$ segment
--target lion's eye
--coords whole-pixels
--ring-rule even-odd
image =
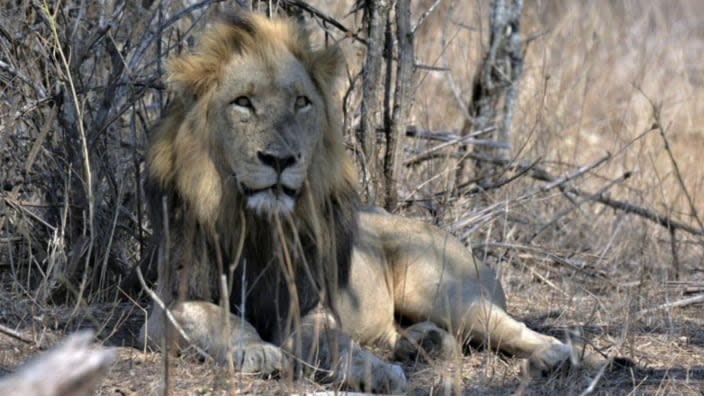
[[[295,106],[296,110],[301,110],[306,108],[311,105],[311,102],[309,98],[305,96],[298,96],[295,102]]]
[[[254,110],[254,107],[251,101],[248,97],[244,96],[239,96],[232,101],[232,105],[233,104],[240,107],[245,108],[249,110]]]

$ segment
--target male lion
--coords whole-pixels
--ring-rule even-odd
[[[573,349],[554,338],[537,333],[506,314],[504,293],[493,271],[477,259],[456,239],[433,226],[389,214],[380,209],[360,207],[353,164],[345,152],[333,86],[344,61],[338,49],[311,50],[306,34],[293,22],[234,12],[211,24],[191,51],[169,60],[167,82],[173,97],[167,113],[154,132],[147,155],[149,204],[159,248],[158,292],[189,339],[220,362],[231,358],[240,371],[270,373],[299,362],[299,367],[316,367],[316,378],[371,392],[402,392],[407,382],[401,367],[383,361],[357,344],[386,344],[394,349],[396,358],[410,357],[420,347],[446,356],[459,349],[457,343],[480,342],[514,355],[528,357],[531,372],[553,368],[570,358]],[[165,334],[166,320],[156,305],[143,331],[156,343]],[[226,289],[231,314],[225,315],[217,303],[222,301]],[[401,330],[393,318],[398,316],[415,324]]]

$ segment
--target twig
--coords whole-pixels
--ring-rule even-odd
[[[604,194],[614,186],[630,178],[631,174],[630,172],[625,172],[624,174],[608,183],[597,192],[589,196],[580,196],[581,200],[574,203],[575,204],[559,212],[549,221],[544,224],[529,237],[527,241],[531,241],[548,228],[554,224],[560,219],[570,213],[580,208],[583,203]]]
[[[661,118],[661,105],[657,105],[639,88],[637,88],[646,98],[649,102],[651,106],[656,124],[654,126],[659,132],[664,144],[664,147],[675,171],[675,175],[686,198],[690,209],[690,214],[696,221],[700,229],[704,232],[704,224],[700,218],[691,196],[686,186],[678,164],[671,149],[669,141],[666,136],[667,128],[663,124]]]
[[[517,170],[517,173],[509,177],[501,177],[489,184],[481,185],[475,185],[484,178],[476,178],[468,181],[456,186],[455,190],[460,194],[466,194],[470,195],[478,193],[484,193],[488,191],[500,188],[518,179],[531,171],[531,169],[539,163],[541,159],[536,159],[532,166]],[[466,188],[471,185],[475,186],[471,188]],[[445,195],[445,192],[441,193]]]
[[[604,196],[597,196],[592,200],[616,209],[621,210],[629,214],[633,214],[647,219],[667,229],[677,229],[682,230],[690,234],[700,236],[704,236],[704,231],[675,220],[665,215],[660,214],[652,210],[645,208],[623,201],[617,200]],[[570,190],[578,195],[584,195],[589,194],[575,188]]]
[[[156,30],[144,39],[137,50],[133,52],[131,59],[128,64],[128,69],[132,70],[136,68],[137,64],[141,61],[142,57],[146,51],[152,44],[156,40],[162,40],[162,34],[166,28],[180,20],[183,16],[201,8],[206,7],[212,4],[226,1],[224,0],[204,0],[193,4],[177,12],[162,24],[156,28]]]
[[[471,134],[466,136],[458,136],[454,139],[445,142],[432,147],[403,162],[403,165],[407,167],[413,166],[425,161],[429,158],[436,158],[430,154],[432,154],[442,149],[459,144],[466,145],[487,145],[496,148],[508,148],[508,146],[490,139],[478,139],[474,138],[475,134]],[[480,131],[482,133],[488,132],[496,128],[491,127],[486,130]]]
[[[663,304],[657,306],[652,308],[644,309],[638,312],[638,315],[643,315],[660,310],[672,308],[677,307],[681,307],[694,304],[700,303],[704,303],[704,294],[700,294],[694,296],[672,302]]]
[[[0,325],[0,333],[1,333],[22,342],[28,344],[33,345],[37,344],[35,342],[30,339],[26,338],[20,333],[12,329],[1,324]]]
[[[43,98],[47,96],[46,92],[41,86],[37,85],[29,78],[9,64],[0,60],[0,71],[4,71],[9,74],[17,78],[24,83],[33,89],[38,97]]]
[[[427,18],[440,4],[444,0],[435,0],[435,2],[428,7],[421,15],[418,19],[417,21],[412,28],[412,35],[416,33],[417,29],[421,27]]]
[[[288,6],[293,6],[305,11],[329,24],[333,26],[342,32],[347,36],[352,38],[357,41],[365,45],[368,44],[366,40],[360,37],[335,19],[327,15],[321,11],[303,1],[297,0],[284,0],[283,3]]]
[[[456,131],[441,131],[419,130],[414,127],[409,127],[406,132],[406,136],[421,139],[448,142],[468,137],[476,138],[479,136],[493,132],[496,129],[493,126],[482,130],[474,131],[466,135],[457,134]],[[384,132],[380,129],[377,129],[378,132]]]
[[[541,189],[543,191],[547,191],[553,188],[564,184],[567,182],[577,178],[589,171],[599,166],[611,158],[611,154],[607,153],[606,155],[590,164],[585,165],[580,167],[575,171],[571,173],[564,176],[558,178],[542,186]]]
[[[29,210],[24,207],[23,203],[7,197],[3,197],[3,199],[8,205],[13,207],[17,209],[31,217],[46,227],[52,232],[56,231],[56,227],[50,224],[45,220],[36,214]]]
[[[603,376],[606,370],[611,364],[613,360],[613,357],[610,357],[606,363],[602,364],[596,376],[591,380],[589,385],[579,396],[585,396],[591,394],[600,380]]]

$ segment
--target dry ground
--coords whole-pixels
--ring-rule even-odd
[[[630,359],[632,366],[615,366],[597,378],[593,372],[576,371],[522,384],[519,359],[498,355],[491,351],[473,349],[459,361],[410,364],[405,367],[410,376],[409,394],[504,394],[515,394],[519,389],[529,395],[579,394],[593,385],[595,394],[642,394],[701,395],[704,385],[704,319],[698,306],[676,309],[665,309],[646,315],[638,315],[624,305],[632,298],[633,290],[610,287],[601,291],[597,297],[586,292],[580,296],[567,297],[564,292],[574,286],[574,280],[565,282],[560,279],[571,277],[558,269],[542,272],[552,284],[538,280],[530,272],[513,269],[504,279],[509,295],[510,312],[525,321],[532,327],[563,338],[568,334],[575,339],[574,330],[580,329],[590,348],[596,347],[609,355]],[[79,315],[71,314],[71,308],[42,310],[27,301],[9,301],[11,293],[3,294],[2,320],[6,323],[22,323],[23,334],[45,346],[54,344],[66,330],[86,327],[102,329],[100,336],[103,345],[118,348],[118,358],[97,394],[106,395],[160,395],[164,379],[164,362],[161,354],[141,351],[131,347],[119,346],[134,344],[134,336],[143,318],[143,312],[129,303],[94,305]],[[264,394],[283,394],[331,390],[309,380],[265,379],[242,375],[230,375],[226,368],[191,357],[171,358],[169,381],[173,395]],[[36,344],[28,344],[0,335],[0,368],[7,371],[38,352]],[[666,294],[672,291],[649,287],[652,294]]]
[[[614,368],[600,375],[578,372],[522,384],[519,360],[475,349],[460,362],[409,365],[412,394],[436,394],[448,391],[469,394],[580,394],[592,387],[596,394],[704,394],[704,303],[667,306],[704,293],[704,241],[700,214],[704,208],[704,168],[700,164],[704,143],[704,4],[700,0],[546,1],[526,1],[522,29],[529,41],[509,157],[537,165],[558,177],[611,153],[608,161],[558,188],[542,189],[546,183],[524,175],[498,189],[456,197],[441,193],[453,187],[457,160],[442,158],[403,171],[399,186],[405,205],[396,211],[438,223],[487,256],[501,274],[509,300],[509,311],[538,330],[582,342],[611,356],[628,359],[634,365]],[[51,39],[36,9],[19,0],[0,12],[0,60],[15,69],[0,68],[0,183],[0,323],[17,329],[33,343],[24,343],[0,334],[0,373],[11,372],[17,364],[71,332],[84,327],[97,328],[101,343],[119,349],[119,356],[98,394],[123,395],[157,394],[165,377],[162,356],[130,348],[145,312],[116,289],[109,275],[139,260],[142,229],[137,181],[148,126],[162,103],[157,55],[172,52],[200,21],[191,14],[159,33],[164,48],[156,51],[154,41],[137,57],[154,26],[179,13],[182,5],[176,1],[158,19],[129,1],[109,36],[130,67],[113,87],[115,100],[106,118],[90,115],[85,123],[95,127],[97,148],[110,154],[104,162],[95,161],[99,199],[98,224],[108,237],[95,257],[107,269],[99,287],[78,304],[62,295],[50,302],[49,291],[69,272],[55,269],[80,265],[70,257],[84,251],[84,240],[65,237],[62,231],[81,226],[81,211],[66,219],[56,213],[85,204],[68,193],[78,178],[68,179],[61,170],[78,161],[61,147],[81,143],[57,132],[72,117],[41,95],[54,89],[53,79],[66,80],[58,62],[39,63],[40,57],[52,58]],[[450,69],[446,71],[420,70],[411,123],[421,130],[459,132],[475,72],[486,44],[487,1],[445,1],[428,18],[416,37],[418,63]],[[329,389],[306,380],[264,379],[228,374],[225,369],[191,358],[173,359],[168,376],[174,394],[288,393]],[[101,95],[110,80],[110,57],[94,62],[89,54],[80,69],[82,109],[100,114]],[[650,220],[592,201],[598,196],[624,201],[691,227],[695,233],[679,229],[673,233]],[[361,18],[347,15],[347,2],[319,1],[313,2],[348,26],[359,27]],[[111,12],[97,12],[93,1],[84,9],[64,1],[67,20],[111,18]],[[408,138],[403,144],[405,159],[436,144]],[[359,68],[361,48],[344,40],[352,77]],[[416,1],[415,19],[434,1]],[[359,94],[348,96],[348,108],[357,109]],[[76,24],[74,30],[87,35],[89,24]],[[28,34],[21,40],[5,40],[5,35]],[[472,177],[472,165],[467,162],[464,182]],[[575,195],[572,186],[594,195]],[[355,111],[349,111],[348,125],[355,123]],[[75,291],[81,277],[70,279]]]

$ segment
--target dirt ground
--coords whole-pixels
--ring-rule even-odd
[[[459,361],[406,364],[404,368],[409,378],[409,395],[451,394],[531,395],[580,394],[591,388],[595,394],[701,395],[704,390],[704,319],[701,304],[641,314],[624,309],[620,303],[627,300],[629,289],[602,290],[598,298],[593,295],[568,298],[563,292],[572,288],[583,288],[557,269],[540,279],[518,268],[511,268],[504,273],[511,313],[525,321],[531,327],[563,339],[586,340],[588,351],[597,348],[610,357],[618,358],[612,366],[601,374],[578,369],[529,382],[522,381],[520,359],[498,355],[492,351],[472,349]],[[6,285],[1,302],[0,319],[4,323],[13,323],[24,337],[37,343],[25,343],[0,334],[0,370],[5,374],[11,373],[17,365],[44,349],[60,340],[70,330],[93,327],[98,333],[98,344],[117,349],[118,357],[98,391],[98,395],[160,395],[167,377],[172,395],[279,394],[305,393],[336,390],[315,383],[309,379],[276,378],[266,379],[240,374],[231,375],[226,368],[190,356],[169,358],[169,375],[165,374],[162,354],[142,351],[132,347],[145,313],[132,303],[95,305],[72,312],[74,307],[40,307],[16,294]],[[664,290],[652,290],[654,302],[668,292]]]

